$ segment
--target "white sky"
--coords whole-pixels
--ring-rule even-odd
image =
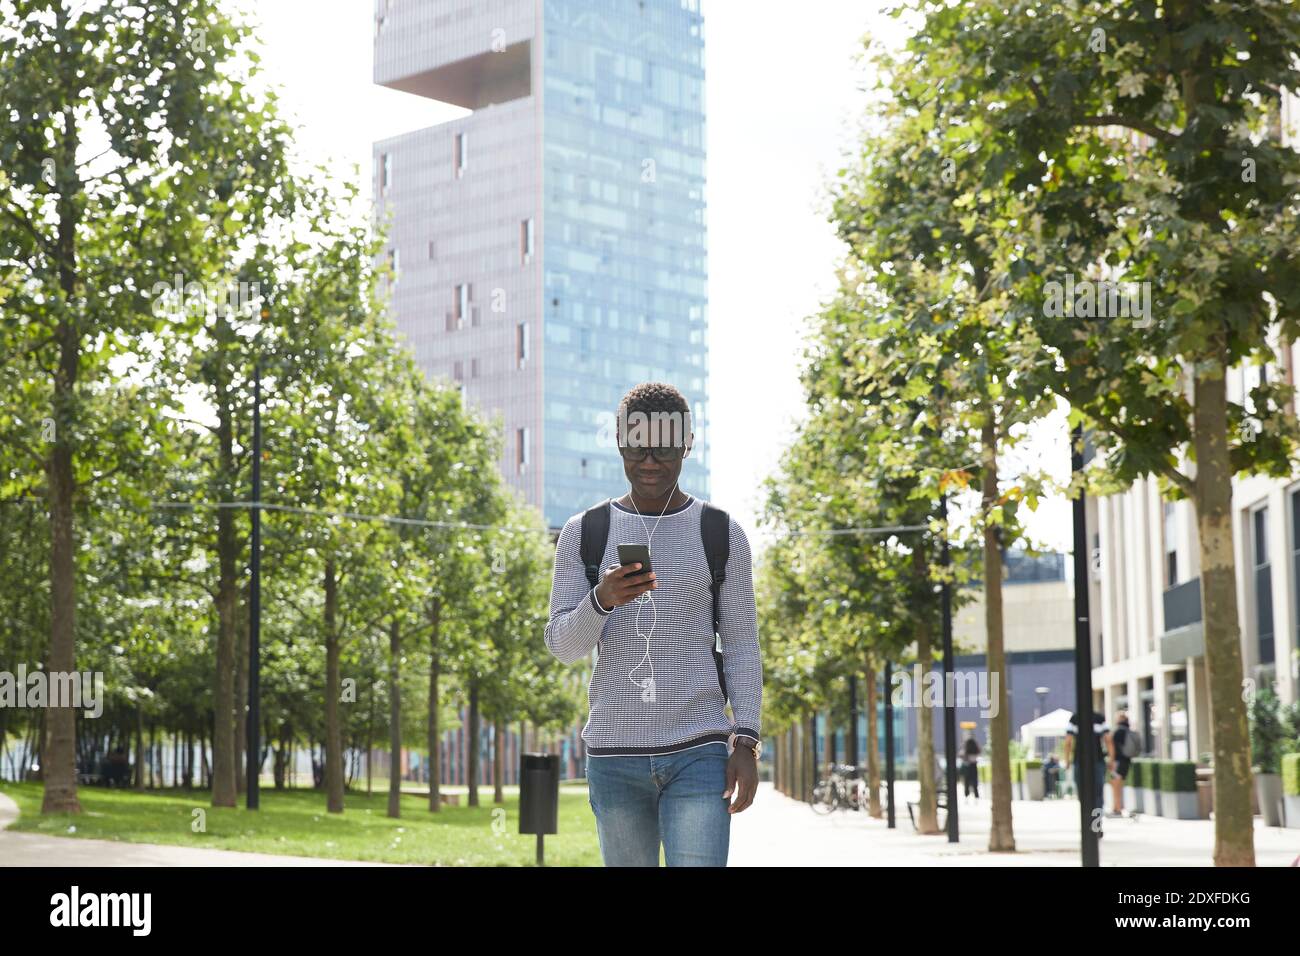
[[[799,375],[804,324],[834,287],[834,269],[842,248],[824,214],[824,192],[845,149],[852,149],[867,78],[855,60],[865,36],[893,45],[901,37],[898,22],[882,14],[882,0],[808,0],[793,10],[782,0],[701,0],[705,20],[711,427],[713,500],[733,513],[756,539],[760,480],[773,471],[803,406]],[[465,110],[378,87],[372,83],[372,1],[363,0],[265,0],[253,9],[266,79],[280,89],[281,109],[299,122],[297,146],[306,161],[329,163],[343,176],[356,164],[365,195],[370,191],[371,142],[464,115]],[[1030,522],[1031,532],[1050,547],[1068,549],[1070,534],[1068,502],[1046,502]],[[1068,472],[1068,449],[1061,423],[1024,455],[1048,455]]]

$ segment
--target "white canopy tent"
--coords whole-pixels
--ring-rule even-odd
[[[1047,738],[1054,742],[1065,737],[1072,712],[1064,708],[1060,708],[1021,726],[1020,731],[1020,740],[1034,753],[1038,753],[1037,740]]]

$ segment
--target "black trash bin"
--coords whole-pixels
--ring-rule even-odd
[[[537,864],[543,865],[543,835],[558,833],[559,754],[526,753],[521,755],[519,834],[537,834]]]
[[[524,834],[557,834],[558,814],[559,754],[526,753],[521,755],[520,788],[520,820],[519,833]]]

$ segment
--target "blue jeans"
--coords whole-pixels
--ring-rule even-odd
[[[596,818],[601,855],[606,866],[658,866],[661,837],[667,866],[727,866],[730,824],[729,799],[722,794],[726,788],[727,743],[716,741],[674,753],[654,756],[586,756],[589,802]]]

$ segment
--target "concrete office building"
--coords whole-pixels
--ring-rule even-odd
[[[386,254],[397,272],[391,302],[398,327],[425,373],[457,381],[468,403],[502,420],[502,474],[555,528],[576,511],[627,488],[608,421],[625,391],[638,382],[658,379],[676,384],[690,401],[697,446],[683,469],[682,486],[699,497],[709,496],[706,305],[703,24],[696,0],[637,0],[599,5],[571,0],[376,0],[374,82],[391,88],[464,107],[469,115],[374,144],[376,207],[390,225]]]
[[[1092,610],[1095,700],[1110,720],[1118,709],[1127,709],[1148,753],[1166,758],[1195,760],[1212,749],[1200,587],[1199,546],[1193,503],[1162,501],[1155,479],[1144,479],[1121,494],[1101,498],[1091,506],[1090,527],[1097,562]],[[1234,479],[1232,500],[1238,607],[1244,677],[1258,688],[1275,684],[1283,703],[1296,701],[1300,684],[1300,477],[1283,480],[1255,476]],[[1239,403],[1261,376],[1293,378],[1299,354],[1293,344],[1279,349],[1278,362],[1264,367],[1236,368],[1229,372],[1228,401]]]

